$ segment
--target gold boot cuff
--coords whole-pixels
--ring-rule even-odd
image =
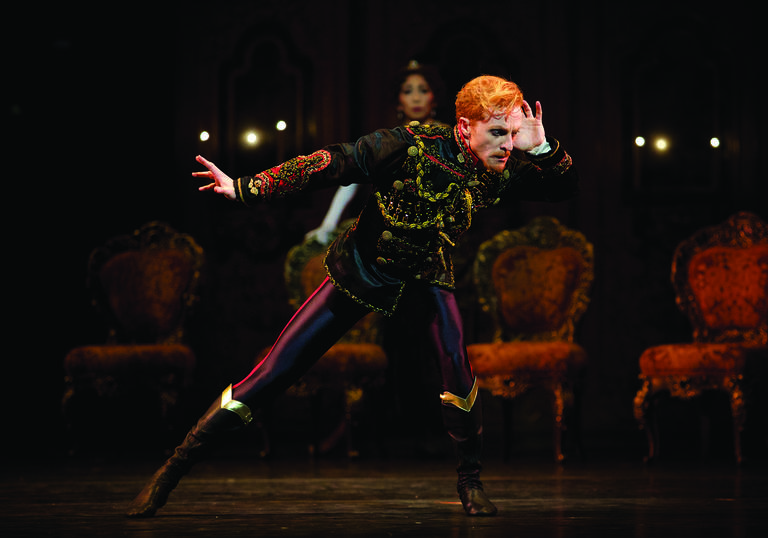
[[[224,391],[221,396],[221,402],[220,407],[236,413],[241,419],[246,426],[253,420],[253,417],[250,408],[246,405],[232,398],[232,385],[229,385]]]
[[[478,391],[478,387],[477,378],[475,378],[473,386],[469,394],[466,398],[462,398],[449,392],[445,392],[440,395],[441,400],[451,404],[467,412],[471,410],[475,402]]]

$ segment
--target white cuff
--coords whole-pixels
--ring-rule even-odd
[[[545,140],[543,143],[535,147],[528,151],[528,153],[535,155],[545,154],[551,151],[551,147],[548,141]]]

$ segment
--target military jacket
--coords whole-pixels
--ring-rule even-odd
[[[324,262],[333,284],[356,301],[389,316],[395,311],[399,298],[409,283],[419,282],[450,288],[455,285],[450,253],[461,235],[469,228],[475,212],[507,200],[560,201],[571,197],[577,193],[578,178],[570,157],[555,139],[548,138],[551,151],[538,156],[513,152],[503,173],[492,172],[484,168],[463,140],[457,127],[422,125],[414,122],[406,126],[379,130],[352,143],[330,145],[310,155],[297,157],[257,175],[237,178],[235,188],[239,199],[246,204],[288,195],[297,191],[358,183],[372,185],[371,195],[355,223],[330,246]]]

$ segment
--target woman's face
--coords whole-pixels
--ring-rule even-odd
[[[402,112],[406,121],[412,121],[414,120],[423,121],[430,118],[433,107],[434,95],[429,85],[424,77],[419,74],[410,74],[402,84],[399,95],[399,103],[398,110]]]

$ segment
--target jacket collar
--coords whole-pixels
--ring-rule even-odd
[[[454,138],[461,152],[461,157],[458,159],[469,168],[473,169],[484,168],[479,158],[472,150],[468,142],[459,130],[458,124],[454,126]]]

